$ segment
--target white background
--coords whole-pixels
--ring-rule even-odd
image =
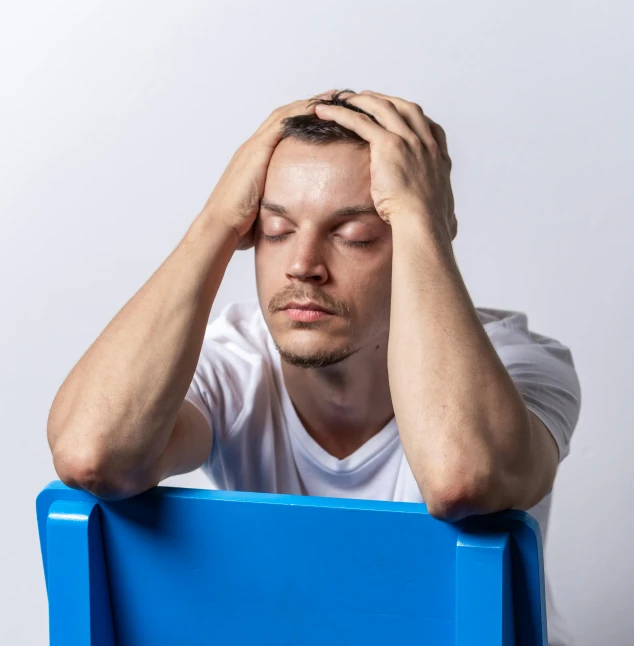
[[[55,475],[46,438],[46,421],[52,399],[68,372],[113,317],[176,246],[205,201],[234,151],[276,106],[335,87],[378,90],[418,102],[447,131],[459,232],[454,244],[460,268],[475,305],[527,311],[530,327],[571,347],[582,385],[582,410],[569,455],[557,475],[546,559],[559,607],[579,646],[631,644],[634,559],[631,554],[634,432],[633,394],[633,233],[634,5],[623,2],[294,2],[99,2],[13,3],[0,9],[0,190],[2,298],[0,302],[0,494],[0,643],[14,646],[47,644],[47,606],[35,514],[35,496]],[[256,298],[252,251],[235,254],[213,307],[212,319],[228,301]],[[165,481],[186,486],[209,486],[199,472]]]

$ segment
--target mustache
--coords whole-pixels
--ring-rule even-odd
[[[331,298],[326,294],[318,292],[304,292],[294,290],[287,290],[273,297],[270,302],[268,308],[269,312],[273,313],[284,308],[288,302],[295,301],[303,302],[304,301],[312,301],[322,308],[330,310],[337,314],[343,315],[347,312],[347,308],[343,305]]]

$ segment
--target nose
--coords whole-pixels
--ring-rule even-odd
[[[300,240],[299,235],[295,235],[296,240],[287,270],[287,276],[302,281],[308,281],[314,284],[321,284],[325,282],[328,275],[321,248],[316,236],[311,236]]]

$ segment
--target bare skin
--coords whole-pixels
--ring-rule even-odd
[[[61,480],[68,485],[85,489],[102,498],[115,499],[135,495],[152,487],[168,476],[194,470],[200,466],[211,450],[211,438],[207,428],[191,415],[201,415],[186,408],[183,417],[183,401],[197,364],[211,308],[228,263],[237,248],[247,248],[251,244],[252,226],[257,214],[270,158],[281,136],[283,118],[314,112],[311,97],[275,109],[251,137],[236,151],[205,205],[178,246],[117,314],[79,360],[61,385],[52,403],[47,423],[47,436],[55,468]]]
[[[192,418],[175,425],[200,352],[205,325],[218,287],[233,251],[255,245],[257,292],[267,324],[283,358],[284,379],[298,414],[317,442],[340,460],[353,452],[396,416],[404,452],[431,514],[448,520],[510,508],[529,509],[551,489],[557,465],[557,447],[546,427],[526,406],[480,323],[453,256],[451,243],[457,232],[449,174],[451,167],[444,131],[415,104],[379,93],[352,94],[346,99],[378,120],[340,106],[311,108],[308,99],[275,110],[250,139],[239,148],[204,207],[180,245],[122,309],[77,364],[56,395],[49,417],[48,438],[60,478],[104,497],[126,497],[148,489],[169,475],[195,469],[209,453],[208,429],[198,422],[199,437],[186,434]],[[344,143],[311,147],[280,139],[282,118],[311,111],[355,132],[370,145],[362,151]],[[298,322],[280,311],[292,300],[311,300],[331,312],[316,320]],[[335,216],[335,210],[359,206],[358,212]]]
[[[392,228],[392,250],[391,294],[387,367],[391,395],[403,449],[430,514],[454,521],[472,514],[489,513],[509,508],[530,509],[546,495],[553,483],[558,461],[558,449],[552,435],[537,416],[526,408],[525,403],[481,324],[454,257],[451,242],[458,231],[450,180],[451,163],[444,130],[424,113],[420,106],[400,98],[369,91],[360,93],[347,92],[346,101],[368,113],[363,114],[342,106],[317,106],[316,115],[355,132],[369,144],[370,196],[380,219]],[[295,252],[305,278],[314,272],[321,285],[326,272],[316,270],[337,254],[307,250],[302,253]],[[287,244],[300,248],[299,236],[291,235]],[[372,261],[367,263],[370,276],[374,278]],[[367,390],[366,401],[371,401],[375,393]],[[383,284],[372,282],[379,294]],[[380,321],[382,310],[375,308]]]
[[[369,152],[344,143],[316,146],[286,138],[277,146],[269,166],[262,205],[255,232],[256,278],[261,308],[270,331],[283,357],[282,368],[289,395],[306,429],[325,450],[340,459],[347,457],[381,429],[394,415],[390,393],[387,368],[392,250],[391,228],[375,212],[370,193]],[[298,323],[288,319],[280,308],[292,300],[313,300],[336,311],[325,320]],[[349,216],[331,215],[339,208],[368,204],[369,211]],[[288,211],[284,216],[267,208],[266,204],[282,205]],[[347,242],[371,242],[366,247],[349,247]],[[267,240],[265,236],[286,236],[278,241]]]

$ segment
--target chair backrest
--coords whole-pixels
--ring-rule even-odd
[[[429,516],[425,504],[179,488],[160,486],[127,500],[105,501],[55,481],[42,490],[37,499],[37,515],[48,596],[51,646],[184,646],[191,644],[330,646],[355,644],[461,646],[547,645],[542,546],[539,525],[528,513],[514,510],[447,523]]]

